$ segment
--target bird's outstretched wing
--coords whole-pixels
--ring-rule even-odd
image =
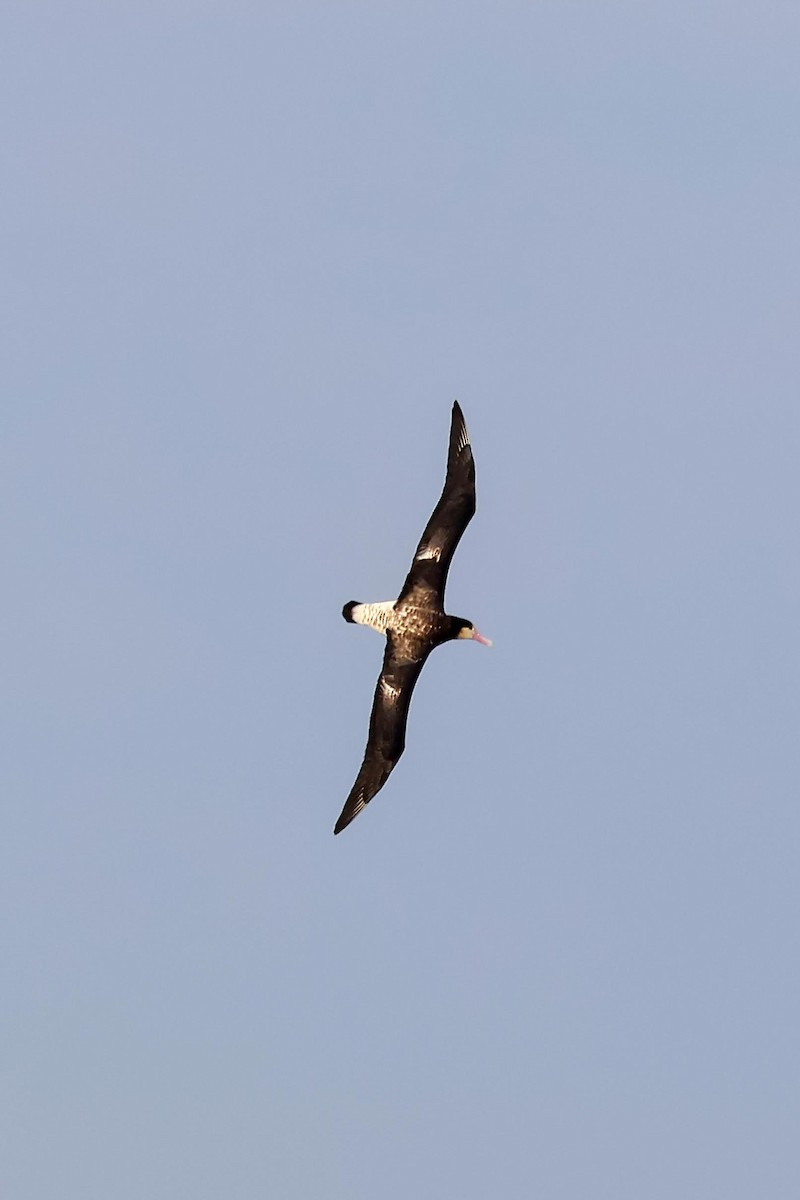
[[[413,603],[416,597],[424,607],[433,602],[443,605],[448,570],[456,547],[476,509],[475,488],[475,468],[468,431],[458,402],[453,403],[446,478],[442,494],[427,524],[414,556],[412,565],[398,599],[398,603]]]
[[[390,631],[382,669],[375,691],[370,721],[368,741],[363,762],[356,780],[335,826],[334,833],[338,834],[357,816],[383,786],[404,750],[407,719],[412,692],[427,657],[427,652],[418,660],[410,661],[397,657],[393,643],[394,639]]]

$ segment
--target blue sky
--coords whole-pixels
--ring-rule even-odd
[[[15,4],[2,17],[4,361],[0,429],[4,596],[1,838],[3,1199],[165,1200],[541,1196],[559,1200],[791,1197],[800,1177],[798,610],[800,227],[800,9],[789,3],[257,4]],[[494,639],[494,648],[449,644],[430,660],[413,700],[406,754],[380,796],[340,838],[331,831],[361,761],[381,642],[340,619],[342,602],[396,595],[442,482],[452,399],[462,402],[476,454],[479,507],[449,574],[448,605]]]

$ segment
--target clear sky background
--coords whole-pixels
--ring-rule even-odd
[[[0,843],[3,1200],[387,1200],[512,1197],[558,1200],[791,1200],[800,1194],[798,536],[800,421],[800,6],[793,2],[272,3],[140,1],[129,4],[12,2],[2,16],[2,542],[2,835]],[[479,507],[450,571],[449,610],[473,620],[496,645],[450,644],[433,655],[413,699],[406,754],[382,793],[340,838],[331,831],[361,761],[382,645],[374,633],[342,622],[342,602],[394,597],[443,480],[452,399],[461,400],[476,453]]]

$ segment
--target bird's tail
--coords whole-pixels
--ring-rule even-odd
[[[341,612],[346,622],[367,625],[381,633],[385,633],[390,615],[395,605],[395,601],[388,601],[373,603],[362,603],[351,601],[346,604]]]

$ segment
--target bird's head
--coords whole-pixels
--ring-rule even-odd
[[[491,640],[483,636],[474,626],[470,621],[461,618],[453,617],[451,620],[451,632],[450,637],[454,639],[472,639],[486,646],[492,646]]]

